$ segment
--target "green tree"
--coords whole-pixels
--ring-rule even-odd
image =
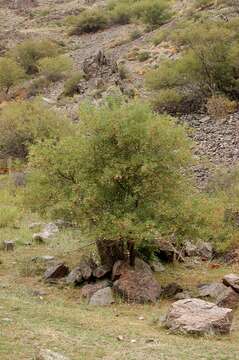
[[[0,91],[2,91],[6,93],[7,94],[8,93],[10,88],[13,86],[17,85],[20,80],[24,78],[24,72],[22,68],[13,60],[9,58],[2,57],[1,59],[0,57]]]
[[[35,210],[40,210],[43,214],[49,211],[51,215],[57,218],[61,217],[79,224],[84,232],[99,242],[105,240],[115,242],[133,243],[152,240],[161,234],[168,235],[174,233],[182,234],[186,231],[185,216],[182,209],[186,210],[188,206],[185,201],[189,193],[190,185],[185,174],[187,168],[191,162],[191,144],[186,136],[183,128],[175,125],[173,119],[167,116],[159,116],[153,113],[147,105],[137,102],[121,105],[116,101],[111,102],[98,108],[88,105],[81,109],[80,117],[81,121],[74,136],[64,138],[57,143],[49,141],[32,146],[29,159],[29,166],[31,174],[29,181],[29,186],[26,192],[26,201]]]

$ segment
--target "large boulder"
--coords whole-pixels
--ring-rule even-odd
[[[119,260],[114,264],[112,271],[112,279],[113,281],[117,279],[122,275],[126,273],[128,273],[129,270],[132,270],[132,268],[127,261]],[[134,270],[138,272],[143,272],[148,274],[152,276],[153,272],[149,264],[146,263],[146,262],[139,258],[137,258],[136,257],[135,262]]]
[[[195,299],[193,298],[191,299],[180,300],[172,304],[166,316],[165,322],[165,326],[173,332],[186,333],[196,334],[200,335],[207,334],[228,334],[231,329],[233,315],[231,309],[219,307],[215,304],[199,299]]]
[[[114,282],[113,287],[114,291],[119,295],[123,297],[125,301],[139,303],[155,302],[159,299],[161,292],[161,288],[159,284],[155,278],[149,266],[141,260],[134,268],[131,267],[127,264],[122,263],[120,267],[118,267],[118,273],[117,271],[113,274],[116,279],[119,275],[119,279]]]
[[[115,302],[114,301],[113,295],[111,287],[106,287],[95,292],[92,296],[89,301],[89,304],[92,305],[103,306],[110,305]]]
[[[206,242],[200,242],[197,246],[197,251],[199,256],[206,260],[211,259],[213,254],[213,248],[211,244],[212,243]]]
[[[55,279],[59,279],[64,277],[68,275],[69,274],[69,270],[68,266],[67,266],[63,263],[59,263],[47,269],[45,273],[44,274],[44,278],[46,281],[50,281]]]
[[[238,293],[239,293],[239,276],[235,274],[228,274],[223,277],[223,282],[226,286],[230,286],[232,289]]]

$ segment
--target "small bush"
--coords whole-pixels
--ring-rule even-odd
[[[74,19],[74,23],[73,27],[70,31],[70,35],[80,35],[83,33],[87,33],[96,32],[99,30],[105,29],[107,27],[108,23],[107,17],[102,10],[86,10]]]
[[[79,82],[83,79],[83,75],[81,72],[77,72],[74,74],[68,79],[67,80],[64,85],[64,89],[63,94],[66,96],[72,97],[74,94],[78,92],[78,86]]]
[[[39,73],[45,76],[49,81],[53,81],[54,82],[60,80],[64,75],[64,74],[72,68],[72,61],[69,57],[62,55],[55,57],[46,57],[40,60],[39,59],[38,65]]]
[[[2,91],[6,93],[8,93],[9,89],[13,86],[17,85],[19,81],[23,79],[24,77],[24,72],[22,68],[12,59],[2,57],[4,58],[0,58],[0,92]]]
[[[136,29],[137,30],[132,31],[130,34],[130,40],[132,41],[136,40],[142,36],[142,35],[141,31]]]
[[[38,62],[41,58],[48,57],[53,57],[57,56],[60,52],[60,47],[56,43],[49,40],[43,40],[39,41],[31,40],[27,40],[17,45],[10,53],[21,66],[25,69],[26,73],[31,74],[38,72]]]
[[[154,109],[155,110],[161,113],[164,112],[171,113],[169,114],[177,113],[181,106],[183,95],[175,90],[176,89],[163,89],[165,90],[161,90],[157,95],[156,94],[152,100],[152,105]]]
[[[14,206],[0,206],[0,228],[7,227],[15,227],[20,217],[18,208]]]
[[[206,107],[207,107],[207,111],[209,115],[217,119],[223,118],[227,116],[229,114],[233,113],[237,110],[238,106],[239,105],[235,102],[237,101],[232,101],[224,96],[223,96],[217,95],[219,96],[214,96],[208,99]]]
[[[138,60],[141,62],[143,62],[149,59],[151,55],[150,54],[148,51],[142,51],[144,52],[140,52],[138,55]]]
[[[59,139],[61,136],[65,136],[71,132],[71,125],[69,121],[63,117],[59,118],[60,115],[49,109],[39,101],[26,101],[19,103],[17,102],[11,103],[3,109],[0,115],[0,126],[1,130],[0,135],[0,157],[4,158],[9,157],[24,159],[28,153],[28,146],[31,144],[44,139],[49,138]]]

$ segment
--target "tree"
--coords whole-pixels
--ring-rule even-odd
[[[13,60],[9,58],[5,58],[4,57],[0,58],[0,91],[2,91],[6,93],[7,94],[12,86],[15,86],[24,76],[24,72],[22,68]]]
[[[190,188],[185,172],[191,161],[191,145],[182,127],[176,126],[172,118],[168,116],[159,116],[153,113],[147,105],[138,101],[127,104],[113,100],[98,108],[90,105],[85,106],[81,109],[80,116],[81,121],[74,136],[66,137],[59,142],[49,141],[32,146],[29,159],[29,170],[31,174],[26,195],[26,200],[34,210],[40,210],[43,214],[49,211],[52,217],[64,218],[80,225],[83,232],[97,241],[98,247],[103,258],[107,244],[118,244],[119,251],[116,257],[121,257],[126,248],[122,245],[127,244],[130,250],[132,263],[134,244],[151,240],[162,234],[166,235],[183,232],[185,218],[182,209],[186,209],[184,203]]]

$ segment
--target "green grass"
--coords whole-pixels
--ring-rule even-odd
[[[191,359],[200,360],[231,360],[239,359],[239,346],[238,342],[239,330],[239,312],[235,313],[234,330],[230,336],[218,337],[204,337],[200,338],[173,335],[161,326],[160,320],[166,312],[170,303],[164,300],[155,305],[130,305],[118,303],[110,307],[91,307],[80,300],[79,289],[67,288],[61,285],[55,286],[47,285],[33,272],[24,277],[21,271],[23,262],[28,263],[33,256],[46,255],[54,255],[61,260],[64,260],[72,266],[77,264],[83,251],[90,251],[95,249],[85,248],[79,251],[79,239],[80,235],[78,231],[65,231],[47,244],[27,247],[18,244],[15,253],[1,253],[2,262],[0,270],[0,300],[1,308],[0,323],[1,327],[0,348],[0,360],[21,359],[33,359],[39,348],[47,348],[64,354],[74,360],[93,360],[97,359],[112,360],[139,360],[143,359],[158,360],[187,360]],[[178,264],[166,267],[166,271],[158,276],[159,281],[163,284],[173,281],[177,281],[184,286],[190,288],[195,286],[200,282],[219,280],[226,273],[239,270],[238,266],[233,268],[225,267],[218,269],[209,269],[206,262],[191,270],[185,268],[184,264]],[[33,295],[33,290],[45,290],[47,295],[40,298]],[[123,342],[116,339],[119,335],[123,336]],[[144,316],[144,320],[139,320],[140,316]],[[5,319],[10,318],[10,322]]]

